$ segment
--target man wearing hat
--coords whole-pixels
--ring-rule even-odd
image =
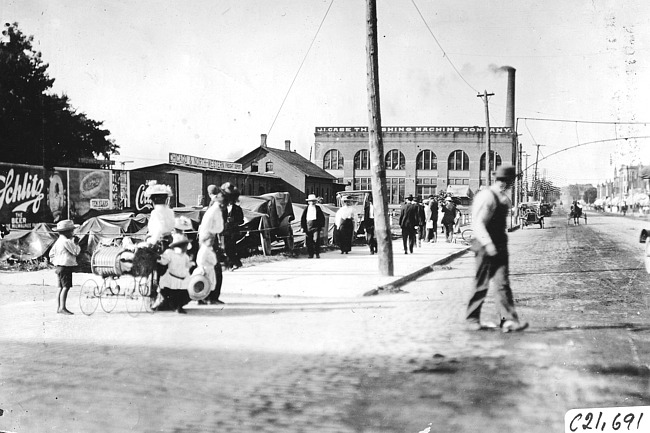
[[[401,206],[399,220],[399,224],[401,228],[404,251],[405,254],[412,253],[416,242],[416,228],[418,225],[418,211],[417,204],[413,203],[413,195],[410,195],[406,197],[405,203]]]
[[[515,167],[508,165],[500,165],[496,171],[496,180],[490,187],[479,192],[474,199],[472,207],[472,218],[474,237],[473,249],[476,255],[476,262],[475,289],[472,297],[469,302],[466,318],[470,330],[479,330],[489,327],[481,324],[480,319],[481,308],[486,297],[491,280],[494,287],[502,332],[522,331],[529,325],[525,322],[520,322],[514,306],[513,296],[509,280],[509,258],[507,246],[507,220],[511,207],[511,201],[506,191],[510,189],[514,183],[516,172]]]
[[[54,231],[59,233],[59,237],[52,247],[49,254],[50,261],[56,268],[56,272],[58,279],[58,287],[59,289],[57,299],[58,304],[57,313],[62,314],[73,315],[66,307],[66,302],[68,293],[72,285],[72,274],[77,264],[77,257],[81,251],[77,238],[74,238],[73,234],[76,227],[72,220],[67,219],[58,222]]]
[[[303,231],[306,235],[306,245],[309,259],[315,256],[320,259],[320,254],[321,232],[325,222],[324,214],[321,208],[317,203],[318,199],[314,194],[309,194],[306,200],[308,204],[301,216],[301,226]]]

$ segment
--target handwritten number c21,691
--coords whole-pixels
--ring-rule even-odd
[[[583,413],[577,413],[568,426],[571,432],[591,430],[604,431],[607,426],[606,421],[602,419],[603,417],[603,413],[599,412],[597,417],[595,418],[593,412],[587,412],[583,419]],[[618,412],[611,421],[611,429],[614,431],[628,431],[634,427],[635,431],[639,431],[641,421],[643,417],[644,413],[640,413],[634,424],[634,422],[636,417],[634,413],[629,413],[624,415],[621,422],[620,418],[623,414]],[[584,424],[580,424],[581,420],[583,420]],[[591,426],[595,419],[595,425]]]

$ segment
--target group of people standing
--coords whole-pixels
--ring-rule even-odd
[[[462,214],[451,196],[446,196],[443,200],[431,195],[423,202],[420,197],[415,198],[410,194],[400,208],[399,225],[402,231],[402,236],[404,251],[405,254],[412,253],[415,245],[421,246],[422,242],[437,242],[438,221],[442,213],[441,224],[444,230],[445,236],[447,242],[452,242],[453,238],[454,228],[458,223]]]

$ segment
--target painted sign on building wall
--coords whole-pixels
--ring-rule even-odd
[[[485,127],[475,126],[470,127],[448,126],[419,126],[397,127],[393,127],[383,126],[381,132],[388,133],[485,133]],[[315,133],[368,133],[368,127],[315,127]],[[490,127],[490,134],[509,134],[513,133],[512,127]]]
[[[55,222],[68,218],[67,195],[67,171],[47,170],[41,167],[14,165],[0,165],[0,223],[6,224],[12,229],[31,229],[37,224],[43,222]]]
[[[130,200],[132,200],[131,206],[137,213],[149,213],[154,208],[149,198],[145,197],[144,193],[150,181],[154,180],[159,184],[167,185],[171,187],[173,195],[170,199],[170,207],[176,207],[178,202],[177,179],[177,175],[169,173],[131,171],[129,174],[129,192]]]
[[[215,160],[193,156],[173,153],[169,153],[169,163],[172,164],[181,165],[190,167],[217,170],[225,170],[242,171],[242,164],[238,163]]]

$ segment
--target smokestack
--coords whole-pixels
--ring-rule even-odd
[[[267,134],[261,134],[261,146],[262,148],[266,148],[267,146]]]
[[[285,150],[287,151],[291,151],[291,150],[290,146],[291,142],[290,140],[285,140]]]
[[[505,126],[511,128],[514,132],[515,122],[515,68],[507,67],[508,76],[507,89],[506,114]]]

